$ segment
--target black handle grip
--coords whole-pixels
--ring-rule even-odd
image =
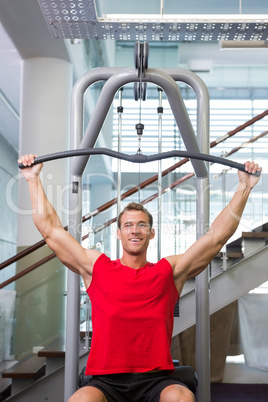
[[[99,155],[105,155],[124,160],[134,163],[144,163],[159,160],[166,159],[172,157],[182,157],[192,159],[196,159],[228,166],[247,173],[244,164],[241,164],[234,161],[215,156],[202,153],[191,153],[193,152],[175,150],[158,154],[150,155],[149,156],[141,154],[128,155],[120,152],[115,151],[105,148],[89,148],[85,149],[79,149],[49,154],[42,156],[36,157],[33,165],[53,160],[72,157],[98,154]],[[21,169],[27,168],[29,166],[24,166],[21,162],[17,165]],[[259,177],[262,171],[258,171],[253,175]]]

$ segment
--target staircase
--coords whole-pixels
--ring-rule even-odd
[[[268,261],[268,245],[266,244],[268,237],[268,231],[263,231],[259,232],[257,227],[256,231],[250,232],[243,232],[241,237],[227,247],[227,271],[222,271],[222,255],[219,254],[211,263],[210,296],[210,315],[246,294],[251,290],[259,286],[268,280],[267,259]],[[174,317],[174,326],[173,337],[195,324],[195,279],[187,281],[180,299],[180,318]]]
[[[0,379],[0,401],[25,402],[29,402],[34,395],[34,401],[38,401],[63,402],[64,398],[63,392],[64,388],[64,371],[65,349],[65,342],[61,339],[56,339],[36,353],[27,356],[18,362],[9,362],[14,364],[2,372],[2,379]],[[80,332],[80,371],[86,364],[88,353],[84,348],[85,342],[85,333]]]

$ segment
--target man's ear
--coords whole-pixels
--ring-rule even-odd
[[[155,236],[155,230],[152,228],[150,231],[150,239],[153,239]]]
[[[121,240],[121,231],[118,227],[117,232],[117,239],[120,240]]]

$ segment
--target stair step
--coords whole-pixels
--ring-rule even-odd
[[[38,352],[38,357],[46,357],[44,358],[52,357],[56,357],[54,358],[61,357],[65,358],[65,341],[62,339],[57,339],[50,344],[45,347]]]
[[[23,379],[33,379],[35,380],[41,377],[45,374],[46,364],[46,359],[35,355],[34,355],[24,359],[10,368],[11,369],[4,370],[2,374],[2,378]]]
[[[45,347],[38,351],[38,356],[40,357],[51,358],[49,357],[55,358],[59,357],[60,358],[64,358],[65,356],[66,347],[65,340],[63,339],[56,339],[49,344],[45,346]],[[85,331],[80,331],[80,337],[83,338],[87,335]],[[90,331],[89,335],[91,338],[92,334]]]
[[[244,238],[259,239],[268,238],[268,233],[267,231],[263,232],[256,232],[252,231],[254,232],[242,232],[242,237]]]
[[[241,258],[243,257],[243,253],[238,251],[228,251],[228,249],[226,254],[227,258],[234,259]],[[222,252],[221,252],[216,255],[216,258],[222,258],[223,254]]]

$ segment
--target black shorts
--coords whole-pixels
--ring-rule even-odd
[[[92,386],[98,388],[105,396],[108,402],[158,402],[160,398],[160,395],[163,389],[170,385],[177,384],[187,387],[186,385],[173,378],[167,371],[159,371],[161,372],[145,373],[129,373],[105,375],[96,375],[92,376],[87,383],[83,384],[83,386]]]

